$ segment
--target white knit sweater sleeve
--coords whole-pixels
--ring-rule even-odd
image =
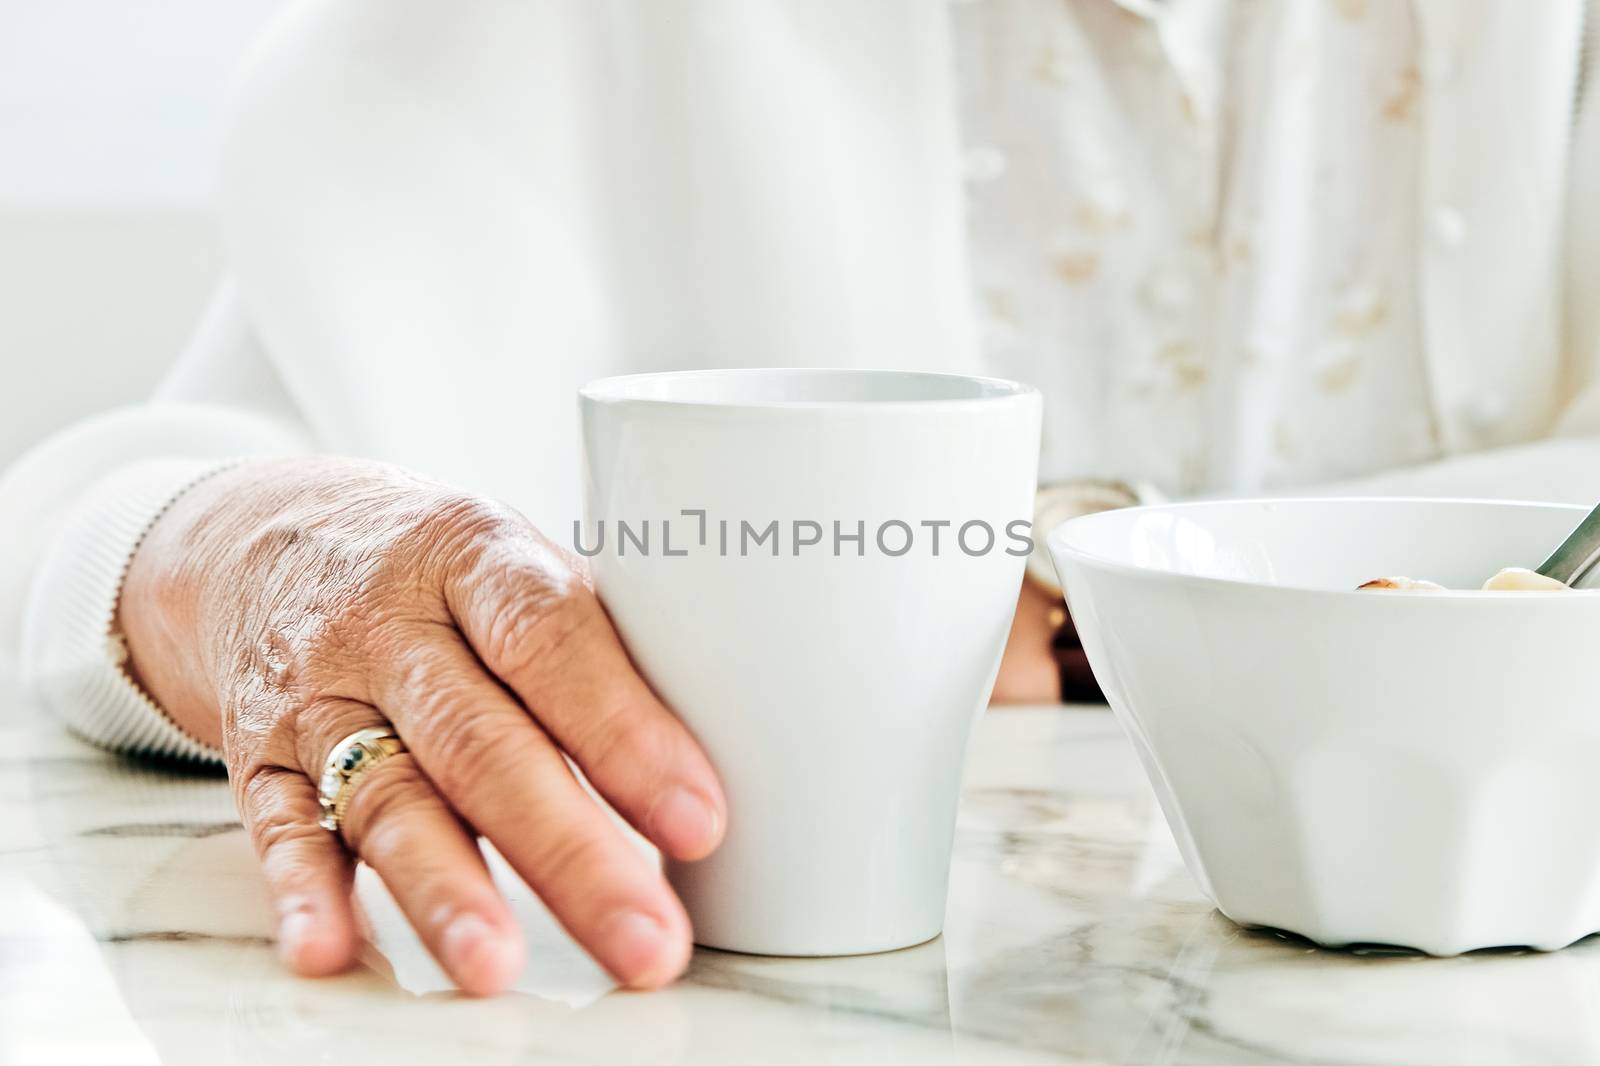
[[[191,486],[232,463],[190,459],[155,459],[129,464],[91,485],[62,526],[61,533],[36,574],[25,613],[21,659],[25,681],[75,732],[92,741],[117,750],[177,758],[213,761],[218,754],[185,733],[130,679],[124,668],[128,652],[114,624],[119,595],[130,558],[147,531],[168,505]]]
[[[309,436],[244,326],[226,288],[154,402],[86,419],[39,444],[0,474],[0,670],[13,669],[67,726],[96,744],[130,753],[208,760],[218,756],[180,730],[125,673],[126,650],[114,624],[123,580],[134,549],[166,508],[188,488],[213,473],[248,457],[297,453],[311,447]]]

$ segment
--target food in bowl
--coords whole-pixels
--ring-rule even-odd
[[[1562,582],[1525,568],[1511,567],[1500,570],[1481,587],[1485,591],[1570,591],[1568,586]]]
[[[1288,929],[1330,946],[1380,942],[1445,955],[1491,946],[1561,947],[1600,929],[1600,776],[1600,687],[1591,665],[1600,642],[1600,592],[1580,589],[1558,596],[1480,594],[1475,587],[1507,559],[1540,558],[1586,514],[1566,506],[1454,501],[1325,499],[1164,505],[1082,517],[1057,528],[1048,540],[1090,662],[1143,763],[1191,873],[1223,913],[1243,925]],[[1374,574],[1422,574],[1461,591],[1376,596],[1355,587]]]
[[[1568,591],[1569,587],[1562,582],[1529,569],[1518,567],[1506,567],[1499,571],[1481,585],[1481,591]],[[1434,582],[1401,576],[1395,576],[1370,580],[1356,587],[1360,590],[1433,591],[1446,591],[1446,587]]]
[[[1434,591],[1446,591],[1445,586],[1429,581],[1402,576],[1395,576],[1371,580],[1357,586],[1358,590]]]

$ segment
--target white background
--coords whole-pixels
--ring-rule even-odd
[[[230,73],[278,0],[0,0],[0,468],[38,437],[89,412],[141,399],[180,347],[221,268],[207,208],[218,121]]]

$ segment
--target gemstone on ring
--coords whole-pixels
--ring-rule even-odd
[[[392,756],[407,750],[398,735],[389,727],[370,727],[351,734],[339,742],[328,755],[318,785],[320,814],[318,824],[329,831],[338,832],[357,784],[366,774]]]

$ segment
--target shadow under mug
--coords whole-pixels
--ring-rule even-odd
[[[828,955],[885,951],[932,939],[942,929],[951,845],[966,743],[991,689],[1011,622],[1028,547],[1039,443],[1040,397],[1032,387],[992,379],[894,371],[717,370],[610,378],[580,390],[587,517],[574,536],[613,620],[641,673],[695,734],[722,778],[730,810],[725,841],[711,857],[667,867],[702,945],[757,954]]]

